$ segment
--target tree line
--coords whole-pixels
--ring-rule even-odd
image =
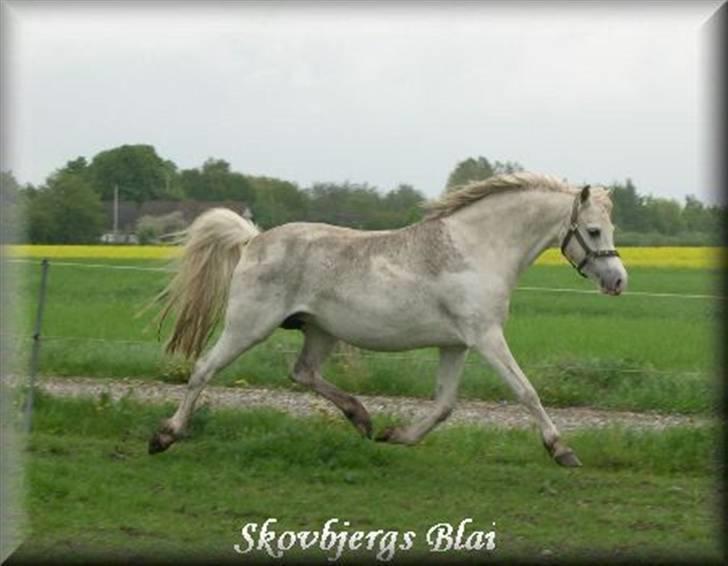
[[[416,222],[422,218],[421,204],[426,197],[411,185],[401,184],[387,191],[365,184],[343,182],[315,183],[305,189],[292,182],[271,177],[248,175],[231,170],[229,162],[212,157],[196,168],[179,169],[173,161],[162,159],[152,145],[123,145],[99,153],[90,160],[79,156],[54,172],[39,186],[19,185],[11,172],[2,172],[0,180],[1,200],[7,221],[18,223],[17,241],[36,243],[96,243],[102,233],[109,230],[102,202],[111,200],[116,189],[120,199],[141,203],[151,200],[243,201],[251,209],[255,222],[265,229],[291,221],[323,222],[369,230],[397,228]],[[621,244],[691,243],[696,244],[717,243],[726,220],[726,208],[705,205],[693,196],[687,196],[684,203],[671,199],[640,195],[630,179],[612,185],[613,220],[622,236]],[[491,161],[481,156],[466,159],[456,164],[448,178],[445,190],[452,190],[469,181],[483,180],[493,175],[524,170],[523,166],[513,161]]]
[[[720,245],[723,227],[728,226],[728,212],[724,206],[706,205],[693,195],[686,196],[683,204],[674,199],[639,194],[631,179],[627,178],[624,182],[599,183],[611,189],[611,198],[613,203],[612,220],[617,229],[615,240],[622,245]],[[484,156],[475,158],[469,158],[457,164],[448,178],[446,190],[453,190],[470,180],[484,180],[493,175],[523,171],[521,163],[509,161],[503,162],[495,161],[491,164]]]

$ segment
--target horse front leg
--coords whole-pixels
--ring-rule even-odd
[[[385,430],[377,436],[376,440],[405,444],[415,444],[436,426],[448,418],[454,408],[461,376],[468,349],[464,347],[440,348],[440,358],[437,378],[438,382],[435,397],[435,406],[432,412],[413,424],[406,428],[398,427],[391,427]]]
[[[512,390],[520,403],[524,405],[539,424],[543,444],[551,456],[558,464],[568,467],[579,467],[581,463],[574,453],[560,438],[560,434],[544,409],[537,393],[510,352],[501,328],[495,327],[487,331],[476,347],[482,356],[496,371]]]

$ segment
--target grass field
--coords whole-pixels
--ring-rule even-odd
[[[592,294],[555,293],[538,290],[515,291],[507,333],[511,348],[547,405],[588,405],[627,409],[673,411],[692,413],[712,410],[717,328],[725,302],[707,299],[639,295],[644,292],[693,295],[718,295],[719,271],[701,267],[708,254],[681,249],[676,263],[693,267],[646,267],[661,258],[666,265],[672,265],[663,248],[653,258],[643,250],[633,251],[636,267],[630,266],[630,293],[618,298]],[[62,265],[64,261],[97,265],[165,267],[164,259],[149,259],[150,251],[143,252],[144,258],[68,258],[66,249],[50,268],[41,368],[47,374],[116,377],[130,376],[175,381],[184,380],[190,367],[182,361],[163,357],[150,316],[134,319],[134,313],[165,285],[168,273]],[[430,397],[433,391],[436,350],[423,350],[398,354],[380,354],[346,350],[333,356],[324,371],[329,379],[352,392]],[[233,386],[258,385],[295,388],[286,377],[302,341],[299,332],[280,330],[270,339],[246,354],[217,377],[215,383]],[[461,390],[463,398],[510,399],[512,394],[475,354],[470,355]],[[529,269],[520,283],[522,287],[593,289],[593,285],[577,276],[567,265],[550,265],[551,259]],[[20,285],[21,316],[17,334],[30,336],[40,271],[37,264],[11,264]],[[27,352],[28,339],[16,342],[20,354]],[[26,356],[19,355],[17,370],[25,368]]]
[[[534,432],[488,430],[464,427],[436,431],[415,449],[360,440],[341,419],[296,419],[272,411],[200,412],[193,418],[191,438],[156,457],[146,455],[147,434],[172,407],[139,406],[131,402],[60,400],[40,396],[36,407],[34,431],[27,447],[28,465],[30,535],[16,559],[83,558],[117,555],[131,561],[139,557],[240,559],[232,545],[244,543],[239,533],[244,524],[278,518],[277,530],[319,530],[330,517],[351,522],[351,530],[415,531],[414,549],[396,555],[400,558],[429,552],[424,538],[430,525],[473,518],[473,528],[496,531],[496,551],[429,556],[447,559],[460,558],[482,559],[543,556],[548,551],[557,559],[581,557],[686,559],[705,562],[719,559],[719,503],[714,494],[714,429],[674,429],[660,433],[614,429],[573,433],[569,438],[585,467],[569,471],[551,463]],[[328,554],[317,549],[306,556],[323,562]],[[376,550],[360,555],[371,561]]]
[[[26,447],[29,535],[15,560],[118,558],[128,561],[143,558],[225,560],[250,559],[234,552],[243,525],[277,517],[276,530],[320,530],[331,517],[349,521],[351,530],[415,531],[414,548],[395,557],[484,560],[513,558],[686,560],[704,563],[720,561],[720,488],[716,484],[717,428],[676,428],[654,433],[618,428],[572,431],[567,439],[585,465],[578,469],[561,469],[548,458],[535,431],[485,429],[463,426],[437,430],[413,448],[362,441],[342,418],[297,418],[267,410],[200,410],[192,419],[190,437],[159,456],[147,456],[146,441],[160,420],[172,412],[173,406],[143,406],[127,400],[62,400],[40,395],[34,408],[34,428]],[[514,293],[507,334],[511,347],[547,405],[576,405],[705,414],[717,406],[715,363],[717,327],[724,301],[643,294],[718,295],[719,275],[713,255],[683,250],[671,259],[636,250],[630,270],[630,294],[617,298],[598,295],[521,290]],[[136,319],[132,314],[163,287],[169,274],[156,271],[115,270],[91,265],[162,267],[166,262],[147,249],[147,257],[57,256],[50,269],[41,366],[43,374],[107,377],[130,376],[177,381],[186,377],[186,364],[162,356],[148,317]],[[436,353],[433,349],[389,355],[342,350],[327,363],[325,375],[348,391],[429,397],[433,394]],[[299,332],[280,331],[221,373],[215,383],[231,386],[294,387],[285,376],[302,341]],[[470,517],[474,528],[496,531],[495,552],[430,554],[424,538],[429,527],[445,521],[454,525]],[[25,371],[40,270],[37,264],[11,263],[18,289],[17,371]],[[462,396],[487,399],[513,399],[497,377],[472,353],[464,377]],[[548,259],[525,274],[521,287],[592,289],[571,270]],[[295,557],[325,562],[329,552],[286,553],[285,564]],[[391,417],[375,414],[375,428],[382,429]],[[357,556],[371,562],[379,547]],[[343,559],[358,557],[346,550]]]

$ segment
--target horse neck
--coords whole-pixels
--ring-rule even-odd
[[[459,234],[469,253],[473,254],[487,265],[501,266],[514,285],[518,276],[547,248],[557,242],[564,233],[569,217],[574,196],[569,193],[554,191],[524,190],[500,194],[485,198],[464,208],[445,219],[455,233]]]

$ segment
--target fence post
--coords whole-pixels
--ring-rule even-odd
[[[42,323],[46,296],[47,282],[47,278],[49,263],[48,259],[44,258],[41,263],[41,277],[38,304],[36,315],[33,337],[33,342],[31,354],[29,378],[28,391],[25,410],[25,430],[29,433],[32,427],[32,413],[34,389],[40,351]]]

